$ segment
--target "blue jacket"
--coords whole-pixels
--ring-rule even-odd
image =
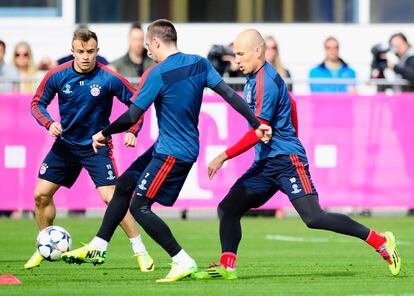
[[[309,75],[309,79],[316,78],[333,78],[338,79],[342,78],[347,79],[355,79],[356,75],[355,71],[351,68],[341,59],[342,65],[336,73],[332,72],[329,68],[327,68],[324,62],[315,67],[310,70]],[[311,83],[310,86],[312,92],[347,92],[349,84],[331,84],[315,83]]]

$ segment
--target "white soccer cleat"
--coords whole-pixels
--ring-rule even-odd
[[[191,275],[196,272],[197,272],[197,266],[194,260],[191,261],[193,262],[187,263],[183,263],[173,262],[171,265],[171,269],[170,271],[165,278],[160,279],[156,280],[157,283],[168,282],[175,282],[185,278]]]
[[[149,252],[142,253],[144,254],[137,253],[133,256],[135,256],[139,267],[142,273],[143,272],[150,272],[154,271],[155,265],[154,267],[154,262],[152,258],[148,253]]]
[[[45,260],[40,254],[38,250],[36,250],[30,259],[25,263],[24,267],[25,269],[29,269],[40,266],[41,263]]]

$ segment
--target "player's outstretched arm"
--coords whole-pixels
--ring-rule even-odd
[[[260,122],[244,100],[228,85],[223,81],[221,81],[212,89],[218,94],[224,98],[224,100],[230,104],[232,108],[233,108],[244,117],[245,117],[251,126],[256,129],[260,126]]]
[[[265,121],[261,120],[263,122],[255,131],[253,128],[249,129],[247,133],[234,145],[225,151],[221,153],[211,161],[208,165],[208,176],[210,180],[213,178],[217,171],[221,168],[225,161],[243,153],[248,150],[262,140],[263,142],[267,143],[270,139],[272,135],[271,128],[267,125]]]
[[[106,128],[102,131],[103,136],[108,137],[113,134],[119,133],[123,132],[127,130],[133,125],[143,116],[144,112],[145,111],[138,107],[134,104],[131,104],[128,110],[125,112]]]
[[[270,140],[272,133],[271,127],[267,125],[269,123],[262,122],[258,119],[243,99],[228,85],[223,81],[220,82],[212,89],[221,96],[238,112],[247,119],[249,123],[256,131],[257,136],[264,142],[266,143]]]
[[[222,152],[211,161],[209,162],[208,167],[208,176],[210,180],[212,179],[218,170],[222,167],[224,163],[228,158],[225,152]]]

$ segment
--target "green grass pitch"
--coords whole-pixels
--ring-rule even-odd
[[[243,237],[239,250],[237,263],[239,279],[235,281],[212,280],[208,281],[197,281],[188,279],[175,283],[155,283],[156,279],[163,277],[168,273],[170,259],[163,250],[144,234],[144,240],[156,263],[156,271],[149,273],[139,272],[128,241],[122,231],[118,229],[110,245],[107,262],[100,266],[87,265],[70,265],[63,262],[44,262],[40,267],[33,270],[24,270],[23,265],[34,250],[34,242],[37,231],[35,221],[31,219],[0,219],[0,275],[13,274],[21,280],[22,284],[17,286],[7,285],[0,286],[0,295],[175,295],[256,295],[414,295],[414,217],[384,217],[368,218],[356,217],[357,220],[379,231],[392,230],[396,235],[403,264],[399,277],[392,277],[385,263],[368,245],[357,239],[325,231],[308,230],[299,219],[293,218],[278,220],[271,218],[242,218]],[[167,220],[177,239],[186,250],[195,258],[200,268],[205,268],[213,261],[217,261],[220,252],[217,219],[209,220]],[[100,226],[101,219],[68,218],[57,219],[55,224],[66,228],[72,235],[74,248],[81,246],[81,242],[89,242]]]

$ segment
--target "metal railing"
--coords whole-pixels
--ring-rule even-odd
[[[351,85],[357,87],[376,87],[380,89],[389,88],[397,92],[401,91],[401,87],[414,86],[414,81],[410,81],[402,79],[389,80],[387,79],[346,79],[324,78],[302,79],[297,79],[285,78],[286,85],[294,86],[294,92],[297,86],[301,86],[304,90],[307,87],[310,93],[310,84],[342,85]],[[0,93],[20,93],[19,86],[23,83],[34,83],[34,88],[37,87],[41,80],[40,78],[8,78],[0,77]],[[243,87],[246,81],[245,77],[223,77],[225,82],[233,86]],[[140,77],[127,77],[127,80],[134,85],[138,85]]]

